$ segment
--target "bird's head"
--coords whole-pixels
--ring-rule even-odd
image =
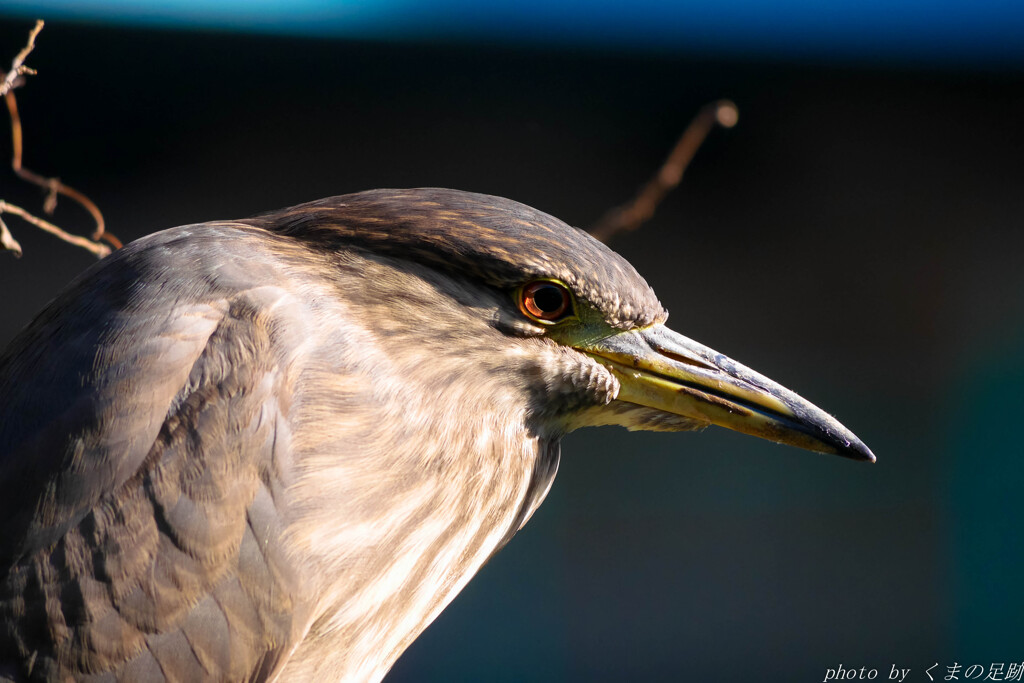
[[[254,223],[327,251],[353,249],[439,275],[431,281],[445,304],[409,326],[417,335],[436,320],[468,330],[486,328],[501,335],[478,343],[502,345],[491,358],[533,357],[532,382],[550,416],[555,415],[563,432],[586,425],[620,425],[635,430],[682,431],[714,425],[814,451],[873,461],[873,453],[837,420],[793,392],[721,354],[666,327],[667,314],[650,287],[627,261],[587,234],[537,210],[503,198],[450,190],[448,189],[378,190],[321,200],[256,219]],[[376,297],[388,302],[394,294],[387,291],[393,280],[383,277]],[[467,348],[448,348],[456,356],[473,345],[473,333],[458,338]],[[502,360],[491,368],[500,371]]]

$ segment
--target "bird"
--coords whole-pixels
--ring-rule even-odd
[[[523,526],[546,497],[558,469],[561,437],[577,428],[614,424],[631,430],[688,431],[715,425],[805,449],[874,462],[872,451],[837,420],[790,390],[666,326],[667,313],[649,285],[626,260],[578,228],[510,199],[447,189],[377,189],[315,201],[246,219],[180,226],[138,239],[81,273],[14,339],[0,360],[0,681],[377,681],[477,572]]]

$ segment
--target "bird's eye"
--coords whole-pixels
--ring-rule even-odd
[[[529,317],[540,322],[550,323],[557,322],[573,313],[572,298],[566,287],[556,282],[544,280],[529,283],[520,289],[519,305],[522,312]]]

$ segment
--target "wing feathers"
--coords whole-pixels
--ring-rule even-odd
[[[114,310],[76,330],[29,330],[26,335],[46,347],[22,349],[28,360],[8,355],[4,386],[11,386],[63,341],[77,351],[53,364],[39,382],[44,386],[80,386],[48,424],[37,420],[0,427],[0,444],[11,448],[0,456],[0,480],[8,489],[18,474],[37,492],[15,553],[5,540],[4,549],[9,555],[0,588],[0,668],[32,679],[159,680],[177,681],[258,679],[272,675],[293,645],[296,581],[278,544],[282,526],[283,481],[290,455],[287,421],[275,397],[288,374],[271,340],[272,324],[262,305],[271,297],[264,287],[257,306],[240,291],[229,297],[173,306],[174,315],[144,319]],[[137,366],[146,368],[145,383],[135,378]],[[24,511],[28,492],[14,502]],[[41,326],[58,324],[44,315]]]

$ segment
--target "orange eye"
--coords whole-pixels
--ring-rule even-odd
[[[570,294],[564,286],[558,283],[549,281],[535,281],[524,286],[521,291],[520,298],[520,307],[524,314],[530,317],[543,322],[555,322],[565,317],[572,312],[572,299]]]

